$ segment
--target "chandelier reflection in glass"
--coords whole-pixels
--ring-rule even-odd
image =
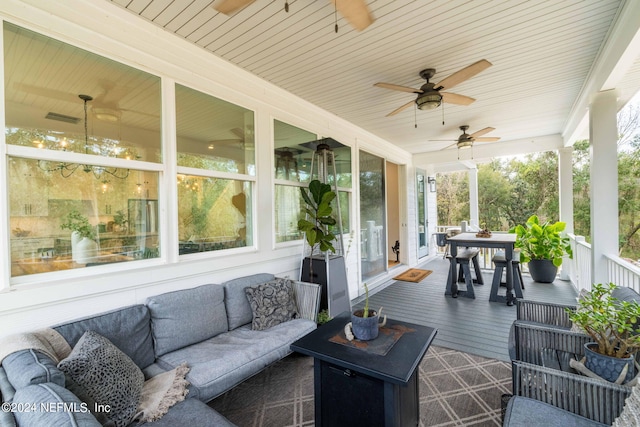
[[[67,178],[74,174],[79,168],[86,173],[92,173],[96,179],[104,181],[104,173],[119,179],[125,179],[129,176],[130,170],[111,167],[98,166],[76,163],[59,162],[58,164],[52,167],[48,167],[47,161],[38,160],[38,165],[41,169],[47,172],[54,172],[59,171],[62,177]],[[77,96],[84,102],[84,142],[85,154],[89,154],[88,127],[88,122],[87,103],[93,100],[93,96],[81,94]],[[65,152],[66,150],[67,142],[64,138],[60,145]]]

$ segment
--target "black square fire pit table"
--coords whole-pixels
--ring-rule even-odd
[[[435,328],[389,319],[377,338],[371,341],[347,341],[344,336],[344,327],[350,320],[350,312],[344,312],[329,322],[293,343],[290,349],[314,358],[315,427],[356,426],[371,426],[398,427],[417,426],[419,422],[419,365],[437,333]]]

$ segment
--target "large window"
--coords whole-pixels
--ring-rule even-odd
[[[181,85],[176,85],[177,144],[178,150],[178,208],[179,254],[187,254],[251,246],[253,242],[251,205],[252,190],[255,173],[255,152],[253,112],[244,108]]]
[[[7,167],[12,276],[21,276],[160,256],[158,204],[159,171],[161,167],[160,79],[156,76],[5,22],[3,29],[4,45],[5,136],[8,152]]]
[[[316,134],[274,119],[274,139],[275,143],[274,156],[275,196],[274,210],[276,243],[302,239],[297,227],[297,223],[303,212],[304,203],[301,197],[300,187],[306,187],[311,179],[319,179],[334,184],[333,174],[334,170],[332,161],[335,160],[335,169],[338,185],[343,231],[348,233],[349,227],[349,205],[351,190],[351,153],[350,148],[331,139],[318,139]],[[320,161],[316,152],[319,145],[326,143],[333,152],[332,160],[325,164]]]

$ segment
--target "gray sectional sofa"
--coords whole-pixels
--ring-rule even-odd
[[[131,359],[148,379],[185,363],[190,369],[185,379],[189,382],[187,398],[174,405],[162,418],[153,422],[151,426],[233,426],[231,422],[205,404],[290,353],[290,344],[316,328],[315,321],[319,305],[320,287],[311,283],[293,282],[294,297],[299,315],[295,318],[263,330],[252,330],[253,312],[244,290],[276,279],[270,274],[258,274],[232,280],[219,285],[211,284],[167,293],[148,298],[145,304],[134,305],[52,327],[74,348],[86,331],[94,331],[108,340]],[[0,390],[2,394],[3,410],[0,414],[0,426],[88,426],[101,425],[91,413],[82,410],[68,411],[69,407],[82,409],[82,401],[70,391],[69,382],[53,360],[41,352],[33,349],[23,349],[5,357],[0,368]],[[53,406],[63,411],[42,411],[40,402],[67,402],[67,406]],[[130,426],[139,425],[133,421]]]

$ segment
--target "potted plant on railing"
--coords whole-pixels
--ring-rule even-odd
[[[520,263],[528,263],[530,275],[534,281],[544,283],[552,283],[556,276],[558,267],[562,264],[563,256],[568,255],[571,259],[573,254],[568,237],[561,235],[567,224],[560,221],[553,223],[547,222],[541,223],[537,215],[532,215],[524,225],[518,225],[509,230],[510,233],[515,233],[517,237],[514,247],[520,249]]]
[[[591,291],[579,298],[576,309],[567,309],[570,320],[592,338],[593,342],[585,344],[585,361],[584,366],[590,371],[602,378],[612,382],[627,382],[634,377],[634,356],[640,348],[640,304],[636,301],[629,302],[619,300],[611,295],[616,286],[612,283],[608,285],[597,284],[593,286]],[[620,375],[626,365],[627,369],[624,376]]]
[[[97,255],[98,244],[95,241],[95,228],[89,223],[88,218],[75,209],[68,213],[60,227],[64,230],[71,230],[72,260],[78,263],[83,264],[89,263],[91,259]]]

